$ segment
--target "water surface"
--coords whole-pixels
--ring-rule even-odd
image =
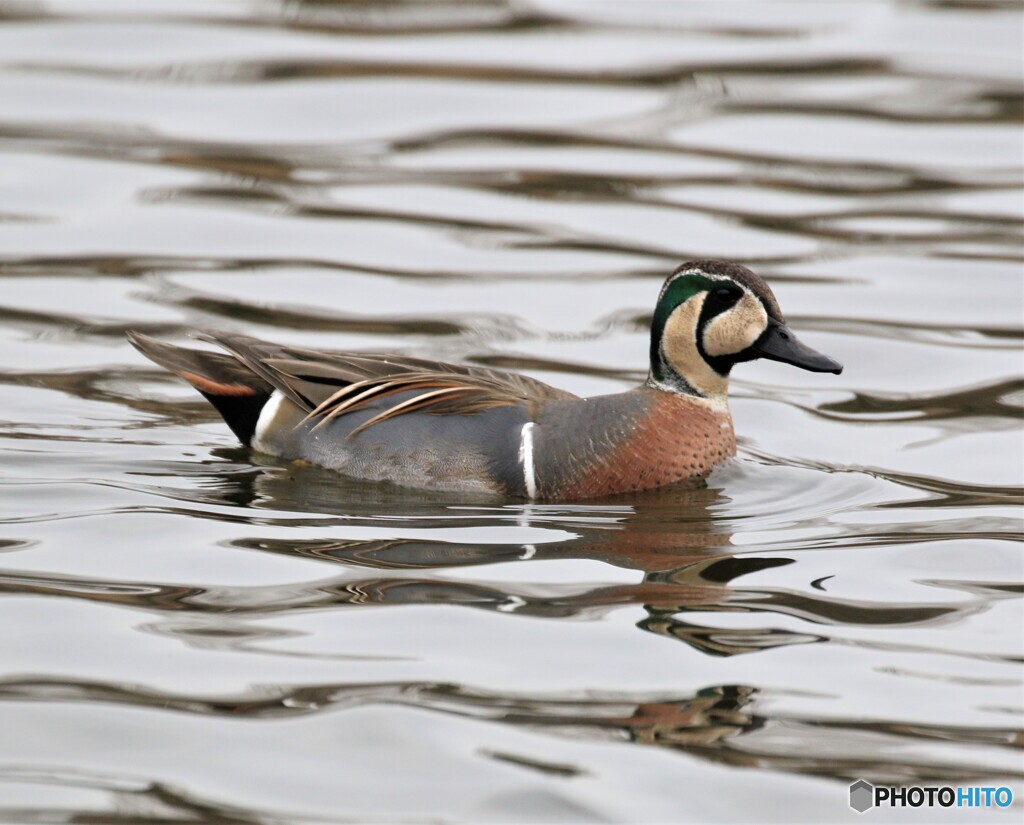
[[[0,26],[0,624],[0,822],[654,822],[846,820],[848,782],[1008,784],[1024,797],[1022,650],[1022,268],[1021,15],[1016,2],[450,3],[265,2],[6,3]],[[517,369],[581,394],[621,391],[644,378],[649,316],[662,278],[684,259],[728,256],[765,274],[802,337],[847,364],[839,378],[762,362],[737,368],[732,403],[741,453],[699,489],[611,501],[549,505],[431,494],[363,484],[240,449],[211,407],[127,346],[127,328],[182,342],[190,330],[215,327],[307,346],[383,350]],[[957,812],[958,821],[1020,816],[1014,812]],[[928,811],[898,811],[893,820],[930,820]]]

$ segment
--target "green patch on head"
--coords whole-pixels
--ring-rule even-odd
[[[651,329],[650,366],[654,378],[659,381],[664,380],[660,354],[660,347],[667,321],[675,309],[698,293],[711,290],[716,281],[696,272],[675,277],[664,289],[655,308]]]

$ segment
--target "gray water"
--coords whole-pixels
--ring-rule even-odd
[[[0,4],[0,822],[122,823],[847,821],[849,782],[1010,785],[1017,797],[1011,811],[872,811],[873,820],[1013,822],[1024,798],[1021,520],[1023,367],[1021,15],[1017,0],[613,4],[545,2],[25,2]],[[662,279],[681,261],[698,256],[737,259],[768,278],[796,331],[847,366],[839,378],[762,362],[737,368],[731,398],[741,451],[700,490],[561,506],[447,497],[357,482],[249,453],[195,393],[127,346],[127,328],[181,342],[195,328],[227,329],[304,346],[382,350],[514,369],[584,395],[623,390],[644,378],[649,316]]]

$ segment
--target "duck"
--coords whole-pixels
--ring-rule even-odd
[[[324,351],[278,344],[238,334],[201,331],[195,338],[220,347],[223,352],[180,347],[131,331],[127,338],[144,356],[188,382],[213,405],[243,445],[283,460],[299,460],[363,480],[456,493],[484,493],[508,498],[556,502],[617,496],[705,480],[712,469],[736,455],[736,438],[728,403],[729,374],[737,364],[766,358],[813,372],[842,373],[842,364],[802,343],[789,327],[768,284],[747,267],[728,261],[696,260],[682,264],[667,277],[659,293],[651,322],[649,371],[645,383],[623,392],[583,398],[528,376],[474,365],[459,365],[394,354]]]

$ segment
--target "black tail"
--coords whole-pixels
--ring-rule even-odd
[[[152,361],[176,374],[191,384],[215,407],[241,442],[249,447],[261,411],[273,392],[272,386],[232,356],[219,353],[173,346],[135,332],[128,332],[127,337],[134,347]]]

